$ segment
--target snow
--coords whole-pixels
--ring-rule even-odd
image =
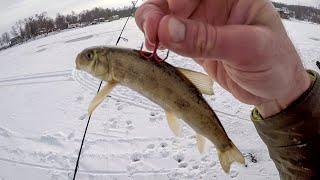
[[[88,75],[74,70],[75,65],[74,61],[77,53],[87,47],[97,45],[114,45],[118,35],[125,20],[122,20],[66,31],[26,43],[0,52],[0,97],[1,101],[0,108],[0,180],[40,179],[57,180],[71,179],[87,119],[86,110],[98,87],[99,81]],[[183,137],[175,137],[168,127],[163,110],[145,98],[125,87],[117,87],[95,112],[90,125],[81,158],[77,179],[85,180],[98,179],[136,180],[159,179],[256,179],[279,179],[277,171],[268,154],[266,147],[262,142],[249,118],[252,107],[240,103],[220,87],[215,85],[215,96],[206,98],[218,115],[231,138],[244,154],[247,162],[247,167],[233,164],[231,174],[225,174],[220,167],[215,148],[208,142],[205,154],[198,154],[196,145],[195,134],[187,125],[183,126]],[[296,21],[284,21],[288,31],[300,53],[307,68],[316,69],[315,61],[320,59],[320,42],[319,25]],[[135,25],[134,20],[130,20],[124,34],[128,42],[121,41],[120,46],[134,48],[139,48],[143,39],[143,35]],[[202,71],[200,67],[190,60],[172,53],[168,61],[177,66]]]
[[[307,6],[313,7],[320,8],[320,5],[319,0],[271,0],[274,2],[282,3],[290,5],[294,5]]]

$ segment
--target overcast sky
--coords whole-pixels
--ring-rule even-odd
[[[90,9],[94,7],[120,7],[127,6],[131,5],[131,0],[0,0],[0,34],[6,31],[10,31],[12,25],[17,21],[33,15],[39,13],[46,11],[50,17],[54,17],[58,12],[63,14],[68,13],[72,11],[79,12],[85,9]]]
[[[69,13],[72,11],[79,12],[85,9],[90,9],[94,7],[120,7],[127,6],[131,5],[131,0],[0,0],[0,34],[6,31],[10,31],[12,25],[17,21],[33,15],[37,13],[40,13],[45,11],[48,12],[49,16],[54,17],[58,12],[64,14]],[[294,4],[317,7],[320,6],[320,0],[274,0],[272,1],[283,2],[289,4]],[[141,0],[139,0],[139,4],[141,4]]]

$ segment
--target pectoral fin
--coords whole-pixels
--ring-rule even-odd
[[[175,135],[179,137],[180,136],[181,136],[182,129],[182,125],[177,117],[170,111],[166,111],[166,115],[169,127]]]
[[[205,137],[199,134],[196,134],[197,146],[198,149],[201,154],[204,152],[206,140]]]
[[[208,75],[198,72],[182,68],[178,68],[180,72],[186,76],[200,91],[201,93],[209,95],[214,95],[213,88],[213,81]]]
[[[91,115],[94,110],[98,107],[98,105],[102,103],[103,101],[112,90],[117,84],[117,82],[115,82],[111,81],[113,82],[108,82],[99,92],[94,98],[91,102],[88,109],[88,113]]]

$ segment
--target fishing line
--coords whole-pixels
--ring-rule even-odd
[[[78,170],[79,163],[82,150],[84,142],[89,125],[91,118],[91,114],[88,118],[88,119],[85,130],[83,136],[80,148],[78,155],[76,164],[74,172],[73,180],[75,180]],[[131,16],[131,15],[135,9],[136,6],[139,0],[137,0],[132,2],[133,5],[132,10],[125,23],[117,40],[116,45],[117,46],[121,39],[125,39],[127,38],[123,38],[122,35],[124,31]],[[101,81],[98,88],[97,93],[98,94],[101,88],[103,81]]]

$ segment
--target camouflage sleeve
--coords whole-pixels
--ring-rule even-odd
[[[261,117],[256,108],[252,112],[252,119],[257,130],[260,136],[267,146],[269,151],[270,156],[274,162],[278,170],[281,179],[320,179],[320,101],[320,75],[313,71],[308,71],[313,80],[314,80],[312,86],[292,104],[287,109],[272,117],[265,119]]]

